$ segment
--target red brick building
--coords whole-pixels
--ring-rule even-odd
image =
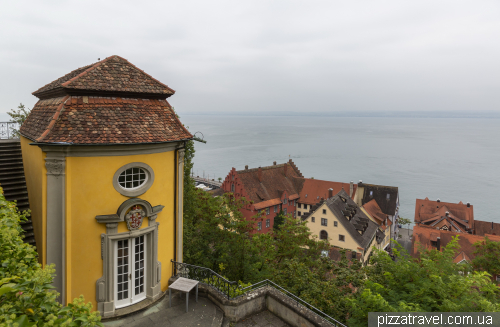
[[[255,215],[260,211],[264,212],[264,217],[263,221],[255,221],[255,232],[260,233],[266,233],[272,230],[276,214],[281,210],[288,215],[290,213],[295,215],[295,210],[299,193],[297,190],[297,178],[302,178],[302,175],[291,159],[285,164],[276,164],[276,162],[271,166],[250,169],[246,165],[244,170],[237,170],[233,168],[222,183],[222,190],[233,193],[237,199],[243,197],[252,202],[241,211],[247,220],[252,220]]]

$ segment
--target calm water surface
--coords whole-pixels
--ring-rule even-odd
[[[495,205],[500,183],[500,119],[489,119],[441,118],[437,119],[415,118],[349,118],[327,117],[285,117],[183,115],[181,119],[191,132],[202,132],[208,144],[196,143],[196,152],[194,170],[195,175],[225,178],[231,168],[244,169],[245,164],[254,167],[272,165],[273,160],[282,163],[291,157],[305,177],[345,182],[362,180],[367,183],[398,186],[400,194],[401,216],[413,219],[416,199],[428,197],[448,202],[470,201],[474,206],[475,219],[500,222]]]

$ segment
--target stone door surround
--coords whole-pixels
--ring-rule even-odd
[[[120,240],[134,238],[143,235],[147,235],[146,240],[146,282],[146,298],[154,301],[161,296],[161,262],[158,261],[158,231],[159,223],[155,221],[158,215],[165,206],[159,205],[154,207],[147,201],[137,198],[133,198],[127,200],[120,205],[116,214],[95,216],[95,219],[100,223],[106,224],[106,234],[101,234],[101,258],[103,261],[103,276],[96,281],[96,298],[98,309],[103,317],[113,316],[115,312],[115,295],[114,288],[116,284],[114,270],[115,263],[114,242]],[[148,227],[140,229],[132,230],[122,233],[118,233],[118,223],[125,221],[125,217],[129,209],[137,205],[141,206],[145,210],[148,221]]]

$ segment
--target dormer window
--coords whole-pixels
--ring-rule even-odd
[[[373,197],[373,191],[370,191],[369,196],[372,197]]]

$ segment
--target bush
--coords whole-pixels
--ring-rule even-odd
[[[75,299],[66,308],[55,300],[60,295],[53,290],[52,284],[54,271],[54,265],[49,265],[44,268],[38,263],[38,255],[33,246],[24,243],[21,236],[23,231],[19,224],[28,216],[29,212],[20,213],[15,204],[6,200],[0,186],[0,326],[17,326],[21,327],[40,326],[103,326],[100,322],[100,312],[91,312],[92,307],[91,303],[84,304],[83,296]]]

